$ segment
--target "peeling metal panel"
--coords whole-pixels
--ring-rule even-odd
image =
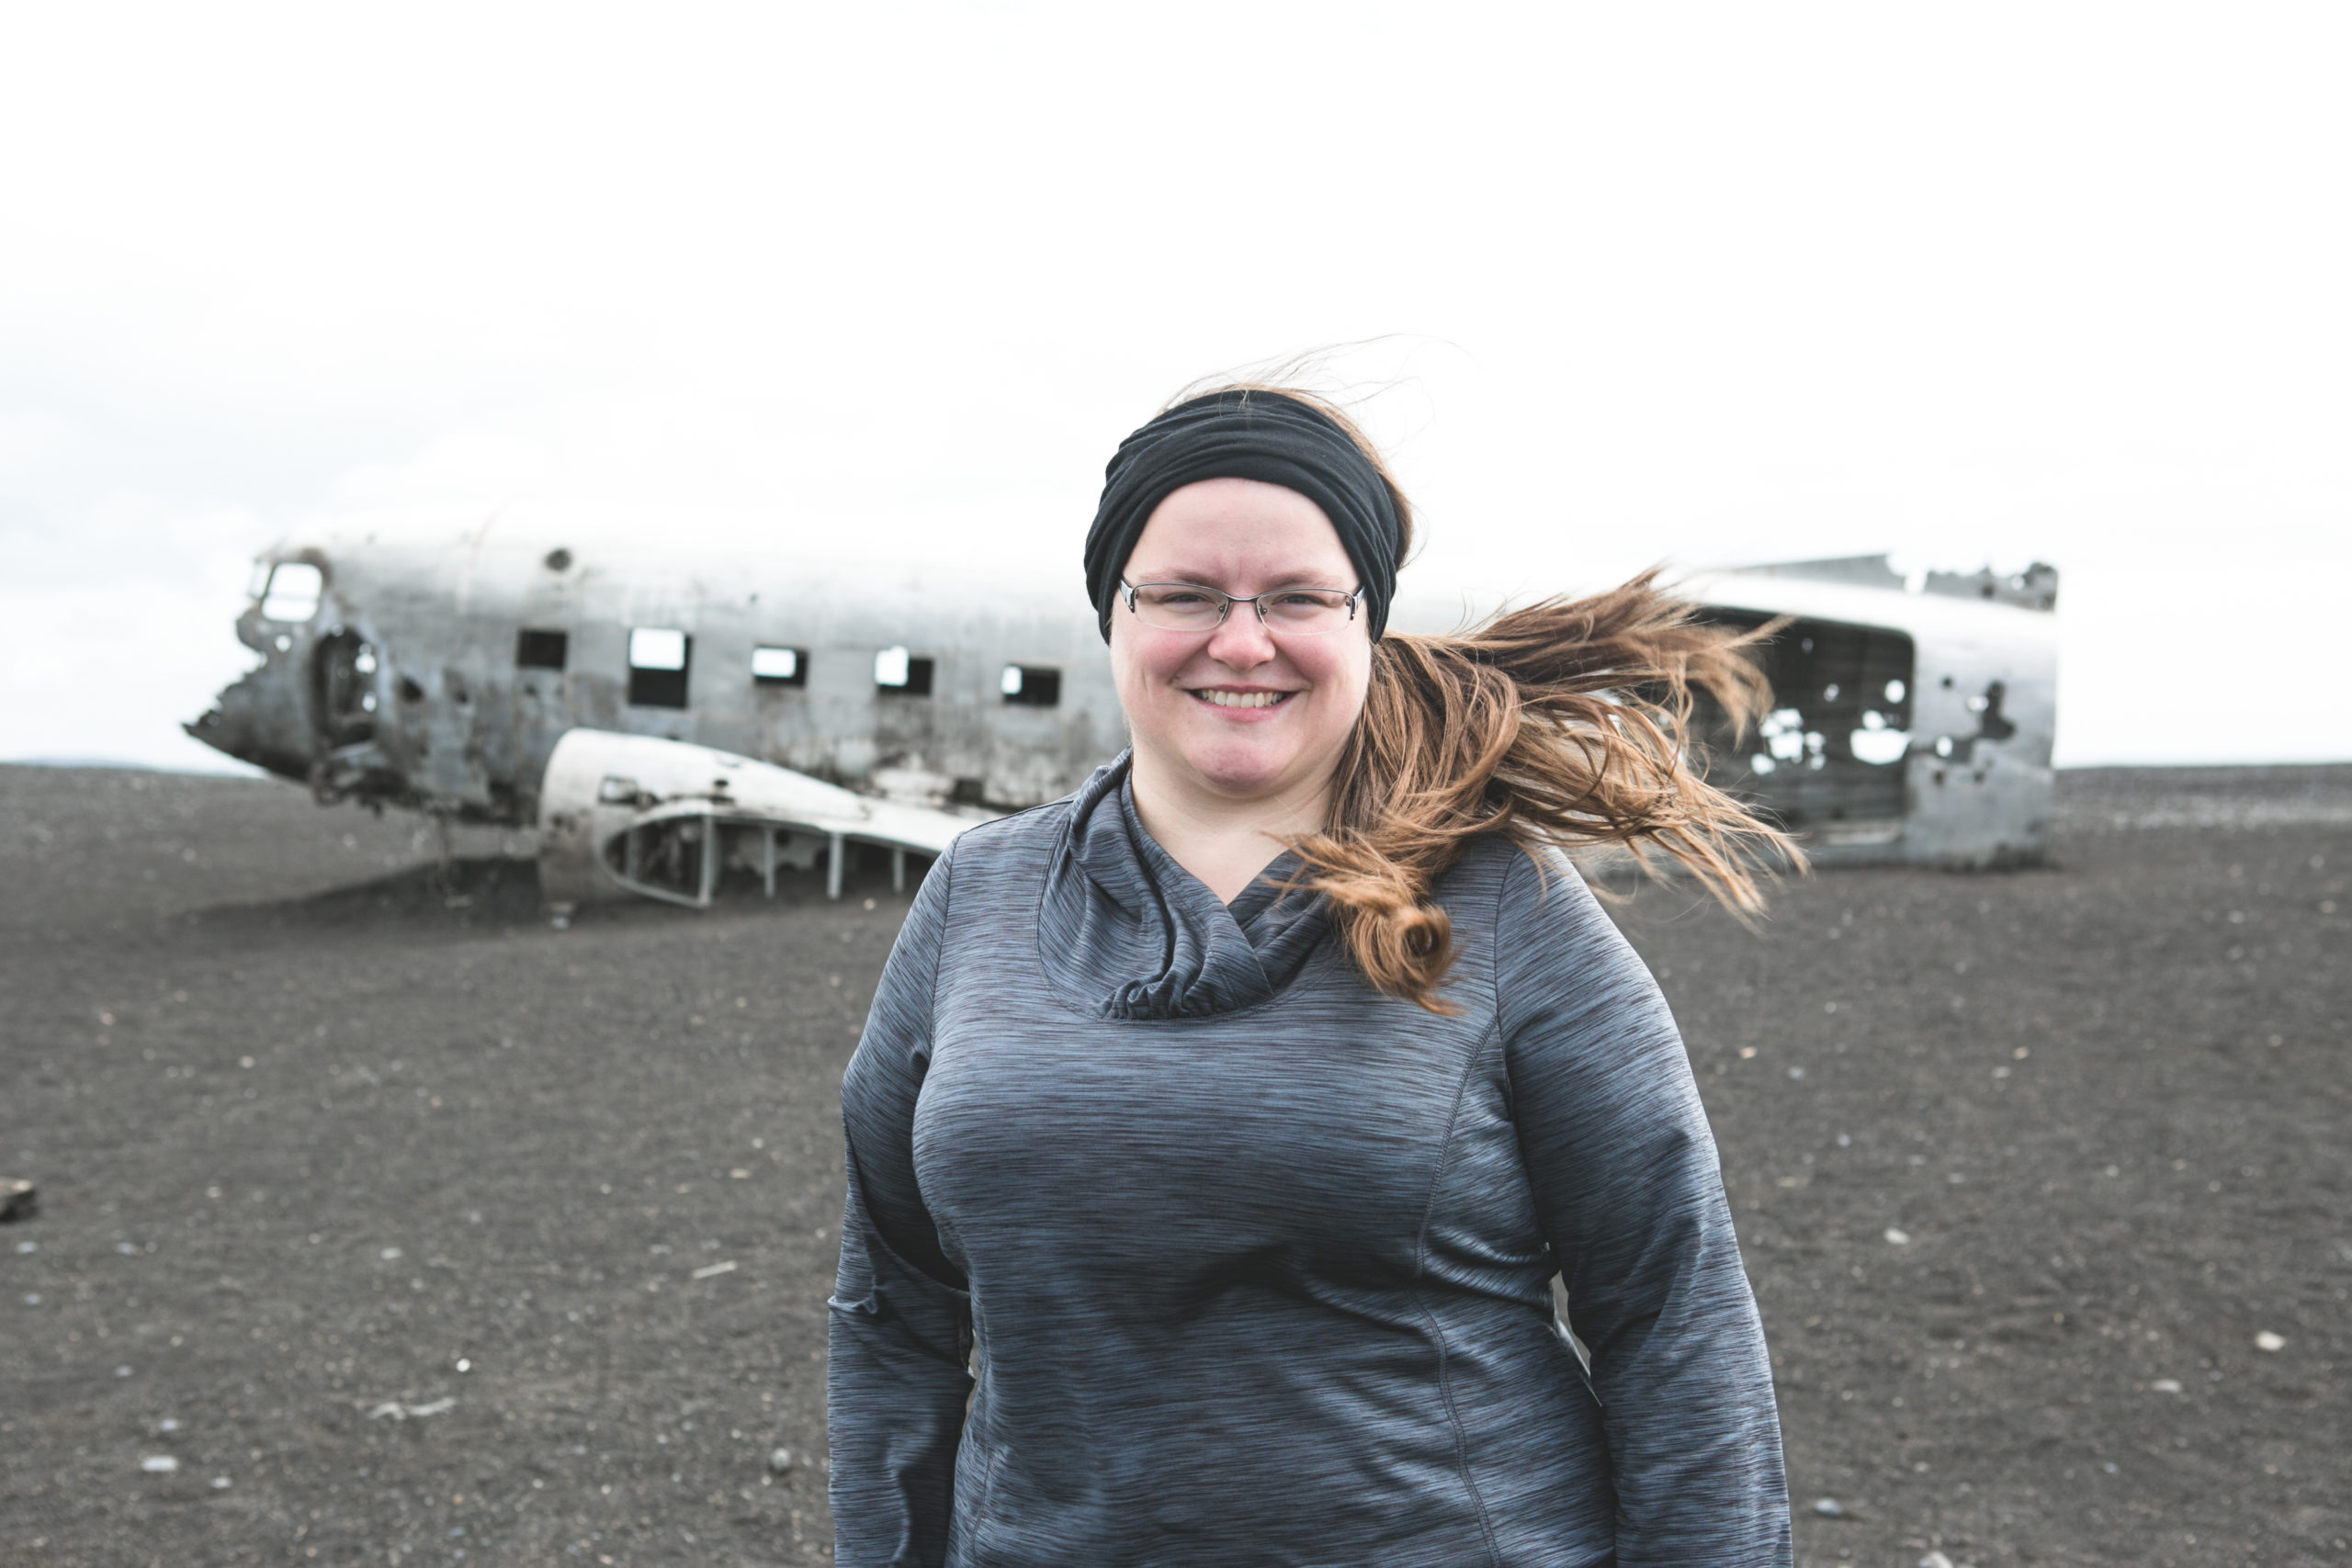
[[[560,906],[632,895],[703,908],[716,900],[723,883],[757,878],[765,896],[774,896],[777,870],[829,865],[829,892],[837,898],[846,847],[864,843],[934,857],[987,813],[958,815],[857,794],[780,767],[689,743],[581,729],[566,734],[554,748],[543,783],[539,867],[542,897]]]

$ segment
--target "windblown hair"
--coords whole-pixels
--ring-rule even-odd
[[[1466,632],[1438,637],[1389,633],[1374,649],[1366,704],[1337,767],[1329,828],[1295,844],[1306,881],[1329,898],[1336,928],[1352,962],[1374,987],[1442,1014],[1455,1010],[1438,994],[1453,959],[1449,917],[1430,900],[1435,883],[1477,837],[1500,834],[1525,851],[1619,849],[1646,875],[1678,864],[1743,919],[1764,909],[1759,879],[1780,863],[1802,868],[1803,852],[1783,833],[1704,779],[1691,733],[1695,693],[1709,695],[1737,735],[1770,707],[1770,692],[1748,650],[1776,627],[1744,632],[1700,622],[1695,606],[1670,594],[1654,569],[1612,590],[1582,599],[1555,598],[1498,614]],[[1255,388],[1312,402],[1351,435],[1388,485],[1409,550],[1412,513],[1377,453],[1352,421],[1329,401],[1288,388]]]

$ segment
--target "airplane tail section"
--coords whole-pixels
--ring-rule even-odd
[[[578,728],[559,739],[547,767],[539,798],[541,895],[552,908],[634,895],[699,908],[714,903],[724,882],[755,877],[772,897],[778,870],[827,866],[829,897],[838,898],[851,845],[875,845],[890,850],[895,885],[903,886],[906,853],[937,857],[959,832],[985,818],[864,795],[774,764],[684,741]]]

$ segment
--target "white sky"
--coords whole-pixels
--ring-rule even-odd
[[[2061,762],[2352,759],[2343,629],[2352,557],[2352,11],[2336,6],[1581,6],[1289,5],[561,7],[12,7],[0,26],[0,757],[98,756],[203,767],[213,756],[177,732],[246,661],[230,629],[255,548],[360,513],[585,517],[694,547],[926,553],[1078,581],[1077,545],[1115,440],[1193,377],[1319,345],[1380,340],[1340,356],[1431,529],[1408,590],[1592,588],[1657,558],[1696,564],[1885,550],[1956,569],[2049,558],[2064,569]]]

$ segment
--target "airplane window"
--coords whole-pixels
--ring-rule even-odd
[[[1001,688],[1004,702],[1010,705],[1057,706],[1059,699],[1060,671],[1053,667],[1006,665],[1001,674]]]
[[[562,671],[566,667],[568,653],[568,634],[560,630],[526,629],[518,631],[515,661],[518,667]]]
[[[766,684],[806,686],[807,662],[805,650],[782,647],[760,646],[752,650],[752,672],[756,682]]]
[[[929,658],[912,657],[905,647],[895,647],[877,651],[875,663],[876,684],[878,690],[896,694],[929,696],[932,692],[934,660]]]
[[[683,708],[686,707],[691,639],[683,630],[664,628],[632,628],[628,645],[629,677],[628,701],[630,705]]]
[[[308,621],[316,612],[323,585],[323,575],[317,566],[301,562],[280,562],[273,568],[261,608],[263,619],[288,623]]]
[[[636,628],[631,631],[628,648],[628,661],[632,669],[664,671],[682,671],[686,668],[688,638],[683,631],[672,629]]]

